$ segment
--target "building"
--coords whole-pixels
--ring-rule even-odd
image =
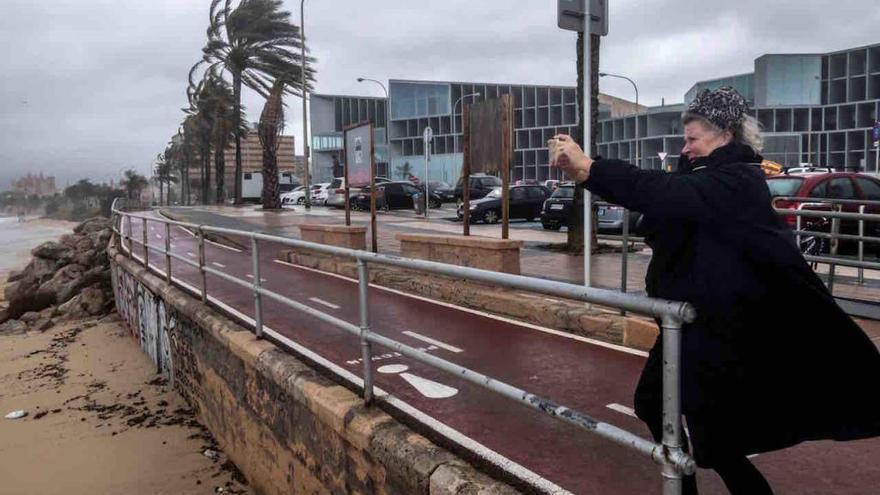
[[[14,180],[11,184],[12,191],[18,192],[27,195],[36,195],[41,196],[52,195],[57,192],[55,180],[55,176],[44,176],[41,171],[38,176],[30,173],[18,179]]]
[[[376,125],[375,142],[377,174],[397,179],[406,178],[411,174],[424,181],[425,169],[423,130],[430,126],[432,130],[430,179],[455,183],[458,179],[463,159],[462,148],[462,101],[469,103],[511,94],[514,101],[514,151],[511,180],[558,178],[558,170],[550,169],[546,141],[556,133],[574,133],[578,122],[575,87],[428,81],[390,80],[389,85],[390,151],[384,145],[386,126],[386,98],[313,94],[311,99],[312,157],[314,182],[325,181],[342,174],[343,129],[348,126],[370,120]],[[600,116],[619,116],[635,112],[636,108],[632,102],[600,94]]]
[[[241,139],[242,173],[246,175],[255,172],[261,172],[263,164],[262,147],[257,129],[259,123],[252,123],[250,131]],[[277,163],[280,172],[294,172],[295,143],[294,136],[288,135],[281,135],[277,155]],[[225,170],[224,176],[227,199],[231,199],[234,194],[235,152],[235,143],[233,139],[224,152]],[[189,173],[192,193],[197,195],[200,190],[201,169],[200,160],[196,156],[196,164],[190,168]],[[210,160],[212,189],[216,180],[213,155]],[[302,176],[297,176],[301,180]]]
[[[821,54],[767,54],[755,60],[753,73],[725,77],[696,83],[684,96],[685,103],[690,101],[704,88],[712,89],[725,85],[733,86],[750,102],[753,114],[759,121],[764,132],[765,146],[762,154],[767,158],[787,166],[809,163],[848,170],[877,171],[876,156],[871,132],[880,112],[880,44]],[[685,104],[650,108],[639,114],[640,168],[657,169],[667,166],[674,168],[683,144],[680,116]],[[600,155],[634,161],[636,156],[635,114],[622,117],[601,119],[598,141]],[[665,165],[659,158],[660,151],[668,153]]]

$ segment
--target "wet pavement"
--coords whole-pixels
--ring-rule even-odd
[[[658,466],[628,450],[449,375],[420,364],[385,349],[377,348],[372,368],[379,387],[392,394],[402,407],[416,409],[415,420],[450,440],[474,450],[487,459],[549,491],[559,488],[572,493],[662,493]],[[551,332],[372,286],[370,293],[371,324],[376,332],[541,395],[647,438],[647,428],[630,415],[633,389],[644,360],[643,353],[613,349],[575,337]],[[849,443],[813,442],[753,459],[779,493],[840,494],[871,494],[880,483],[880,438]],[[261,256],[261,274],[265,287],[351,323],[359,322],[356,281],[274,261],[278,247],[266,244]],[[265,326],[319,357],[319,362],[337,374],[363,375],[357,338],[323,322],[263,298]],[[254,315],[251,291],[209,275],[208,286],[214,305],[246,321]],[[250,254],[209,243],[206,247],[208,265],[247,281],[251,269]],[[231,219],[223,226],[260,219],[260,229],[275,234],[297,230],[285,214],[270,222],[267,215]],[[195,261],[198,250],[195,239],[183,229],[172,229],[173,252]],[[172,268],[176,283],[194,288],[201,284],[196,268],[173,259]],[[713,471],[699,471],[701,493],[727,493]],[[164,229],[158,224],[149,226],[151,244],[163,245]],[[152,252],[150,261],[159,272],[164,271],[164,259]],[[134,223],[134,238],[140,239],[140,224]],[[192,210],[189,219],[207,218]]]

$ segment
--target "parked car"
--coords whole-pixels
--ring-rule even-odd
[[[447,183],[442,181],[429,181],[429,189],[433,197],[435,195],[440,199],[440,203],[455,202],[455,188]]]
[[[407,209],[414,209],[413,195],[421,192],[416,186],[407,181],[398,181],[396,182],[384,182],[376,185],[376,208],[384,210]],[[355,210],[370,210],[370,187],[364,187],[351,196],[351,208]]]
[[[546,180],[541,184],[543,185],[549,189],[549,190],[554,191],[558,188],[560,184],[560,180]]]
[[[528,221],[532,221],[540,216],[543,204],[550,195],[550,191],[541,185],[510,186],[509,195],[509,219],[524,219]],[[502,187],[497,187],[481,199],[470,201],[470,218],[474,221],[482,221],[486,223],[496,223],[502,219]],[[463,218],[463,205],[460,205],[457,212],[458,218]]]
[[[303,204],[305,201],[305,193],[306,189],[304,185],[300,185],[289,192],[283,193],[280,197],[283,205],[299,204]]]
[[[311,186],[311,203],[319,205],[326,205],[326,202],[328,194],[328,189],[331,183],[319,183]]]
[[[765,179],[772,198],[787,197],[853,200],[880,201],[880,180],[870,175],[851,172],[829,172],[792,173],[776,175]],[[779,208],[793,209],[830,210],[831,206],[808,205],[809,201],[787,200],[775,200],[774,205]],[[801,223],[802,230],[830,231],[830,221],[814,218],[803,217]],[[840,233],[858,235],[858,220],[840,220]],[[865,222],[865,236],[880,237],[880,222]],[[842,212],[859,213],[860,204],[846,204],[841,206]],[[856,241],[841,241],[839,245],[841,250],[851,251],[857,247]],[[873,214],[880,214],[880,205],[865,205],[864,213]],[[793,229],[797,224],[796,215],[785,215],[784,219]],[[878,246],[866,243],[865,248],[878,251]],[[814,243],[815,245],[826,244],[819,251],[827,251],[827,243]]]
[[[541,215],[542,228],[549,230],[558,230],[563,226],[570,227],[576,216],[574,208],[574,195],[575,187],[571,184],[563,184],[558,187],[544,204]],[[616,205],[606,205],[601,198],[594,196],[594,201],[601,204],[595,205],[597,216],[599,233],[622,234],[624,215],[624,208]],[[634,233],[636,224],[641,216],[639,212],[629,211],[629,232]]]
[[[331,206],[339,208],[344,208],[345,204],[345,179],[342,177],[337,177],[332,180],[328,188],[327,197],[325,203],[327,206]],[[390,180],[384,177],[376,177],[374,182],[379,183],[390,182]],[[354,188],[349,191],[349,197],[354,196],[359,190],[361,188]]]
[[[470,176],[469,185],[469,200],[482,199],[494,189],[502,186],[502,182],[500,178],[483,174],[474,174]],[[462,181],[460,178],[454,190],[455,201],[459,203],[463,202],[463,192]]]

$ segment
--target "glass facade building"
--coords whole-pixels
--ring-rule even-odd
[[[752,113],[761,124],[765,145],[763,154],[766,158],[788,166],[810,163],[842,170],[864,170],[874,172],[876,165],[872,129],[880,114],[880,44],[821,54],[779,54],[765,55],[755,60],[755,73],[698,82],[684,98],[689,102],[698,91],[727,84],[738,88],[752,103]],[[650,108],[639,117],[640,168],[655,169],[676,164],[683,140],[679,119],[685,105]],[[617,118],[601,119],[598,142],[600,154],[607,157],[636,160],[635,115]],[[669,153],[665,164],[660,161],[658,152]],[[750,81],[752,88],[742,87]]]

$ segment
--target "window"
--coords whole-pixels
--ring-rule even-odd
[[[553,193],[551,197],[554,198],[565,198],[570,199],[574,197],[574,187],[567,187],[563,186],[556,189]],[[778,181],[768,181],[768,186],[770,186],[771,182],[780,182]],[[773,193],[773,189],[771,186],[771,194]],[[798,190],[795,188],[794,193]],[[776,195],[784,195],[782,194],[773,194]]]
[[[870,179],[862,178],[855,178],[855,180],[862,192],[865,200],[880,200],[880,183]]]
[[[526,199],[526,192],[525,188],[512,188],[510,191],[510,201],[522,201]]]
[[[851,180],[847,177],[842,177],[831,180],[828,193],[829,193],[828,197],[839,199],[856,199],[855,191]]]
[[[530,199],[544,199],[546,196],[544,189],[537,187],[531,187],[527,189],[527,194]]]
[[[816,186],[810,191],[808,195],[809,197],[822,198],[828,197],[827,194],[828,185],[830,181],[825,180]]]
[[[402,185],[405,194],[410,195],[411,195],[420,191],[414,186],[408,184],[404,184]]]
[[[485,188],[497,187],[502,185],[501,180],[496,177],[483,177],[479,179],[479,183]]]

